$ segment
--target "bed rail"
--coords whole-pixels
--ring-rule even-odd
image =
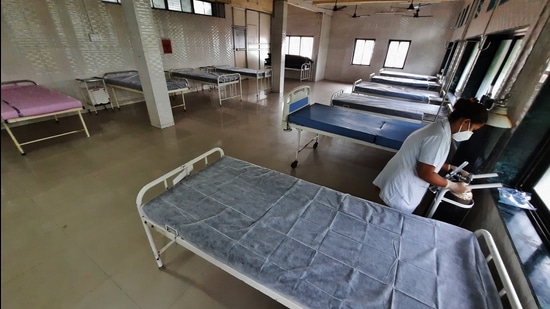
[[[10,86],[29,85],[38,85],[35,81],[26,79],[24,80],[17,80],[11,81],[1,82],[1,86]]]
[[[194,165],[199,161],[203,161],[206,166],[208,165],[208,157],[212,155],[217,152],[220,156],[220,158],[224,156],[224,152],[220,147],[216,147],[191,160],[184,164],[161,176],[145,185],[139,192],[136,199],[136,203],[141,215],[141,208],[143,205],[143,198],[147,191],[161,183],[163,183],[165,189],[171,188],[168,185],[168,180],[173,177],[172,182],[172,187],[178,183],[186,177],[189,176],[194,169]]]
[[[475,234],[478,240],[483,239],[483,244],[488,252],[485,252],[485,257],[488,264],[493,261],[497,274],[492,274],[493,278],[497,277],[503,286],[498,290],[501,300],[505,297],[509,303],[509,307],[515,309],[521,309],[522,307],[518,297],[500,254],[492,236],[487,230],[483,229],[475,230]],[[498,280],[494,280],[496,285],[497,281]]]

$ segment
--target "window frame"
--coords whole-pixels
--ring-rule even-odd
[[[198,15],[203,16],[208,16],[221,18],[225,18],[225,4],[221,2],[202,0],[196,0],[199,1],[209,3],[211,7],[211,15],[208,14],[198,13],[195,11],[194,0],[189,0],[191,7],[192,12],[184,11],[183,9],[183,5],[181,5],[181,10],[170,9],[168,4],[168,0],[162,0],[165,7],[156,7],[153,2],[153,0],[150,0],[150,5],[152,9],[165,11],[176,12]],[[121,4],[121,0],[100,0],[104,3],[115,4]]]
[[[351,65],[368,66],[370,66],[372,61],[372,55],[374,54],[374,50],[376,42],[376,40],[371,38],[367,39],[368,38],[356,38],[354,44],[354,49],[352,54]],[[358,63],[354,63],[355,55],[355,54],[357,50],[357,44],[360,40],[365,42],[366,44],[368,41],[372,41],[373,43],[372,51],[371,52],[371,56],[368,64]]]
[[[299,38],[300,42],[298,47],[299,47],[300,52],[299,52],[298,56],[306,57],[312,59],[313,57],[313,46],[315,42],[313,41],[315,40],[314,36],[300,35],[288,35],[285,37],[286,43],[286,48],[285,55],[289,54],[292,55],[297,55],[295,54],[291,54],[289,53],[290,49],[290,44],[291,38]],[[302,55],[302,38],[310,38],[312,39],[312,43],[311,54],[309,55]]]
[[[385,58],[383,64],[382,68],[399,69],[403,69],[404,67],[409,54],[411,45],[412,45],[412,41],[410,40],[400,40],[390,39],[388,43],[388,49],[387,49]],[[404,43],[408,43],[407,53],[406,54],[403,60],[402,66],[401,67],[393,66],[387,66],[386,63],[387,62],[390,50],[390,47],[393,42],[398,42],[399,44]]]
[[[530,202],[538,211],[525,211],[532,223],[535,229],[548,249],[550,251],[550,205],[545,205],[542,200],[534,189],[535,186],[550,166],[550,132],[547,132],[540,145],[532,158],[524,167],[518,177],[517,186],[519,190],[531,193],[531,198]]]

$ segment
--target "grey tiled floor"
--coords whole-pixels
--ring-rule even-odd
[[[1,308],[283,308],[278,303],[182,248],[174,245],[162,256],[167,268],[161,272],[156,265],[135,207],[136,194],[144,184],[213,147],[220,145],[228,155],[367,199],[376,199],[371,182],[393,153],[323,136],[317,150],[307,149],[301,154],[299,166],[294,170],[290,168],[296,145],[297,132],[285,132],[281,129],[282,97],[275,93],[264,94],[256,101],[254,83],[243,88],[250,93],[242,102],[235,100],[225,101],[222,109],[217,106],[216,92],[186,93],[187,111],[174,109],[175,126],[161,130],[150,125],[144,103],[123,106],[119,111],[100,111],[98,115],[84,114],[92,137],[76,134],[25,146],[27,156],[20,155],[3,129],[1,140],[1,259]],[[58,125],[51,121],[14,128],[15,134],[23,140],[68,126],[78,127],[78,117],[66,117]],[[331,93],[339,89],[349,92],[352,85],[323,82],[303,82],[312,87],[314,100],[320,103],[329,103]],[[297,81],[286,81],[285,92],[298,85]]]

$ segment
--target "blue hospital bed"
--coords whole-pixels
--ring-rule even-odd
[[[325,105],[317,103],[311,103],[309,99],[310,91],[310,86],[298,86],[285,96],[283,115],[283,129],[289,131],[296,127],[298,134],[298,145],[296,153],[296,160],[290,165],[293,169],[298,165],[298,154],[313,141],[313,148],[317,149],[319,135],[335,137],[353,142],[394,152],[398,150],[408,135],[414,131],[424,126],[425,124],[412,122],[368,113],[343,107]],[[300,149],[301,131],[311,132],[317,135]]]

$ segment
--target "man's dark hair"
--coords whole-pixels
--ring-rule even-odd
[[[488,112],[486,108],[475,98],[465,99],[466,98],[461,98],[456,101],[453,107],[453,111],[448,118],[450,122],[455,121],[460,118],[464,118],[471,119],[471,124],[485,124],[488,119]]]

